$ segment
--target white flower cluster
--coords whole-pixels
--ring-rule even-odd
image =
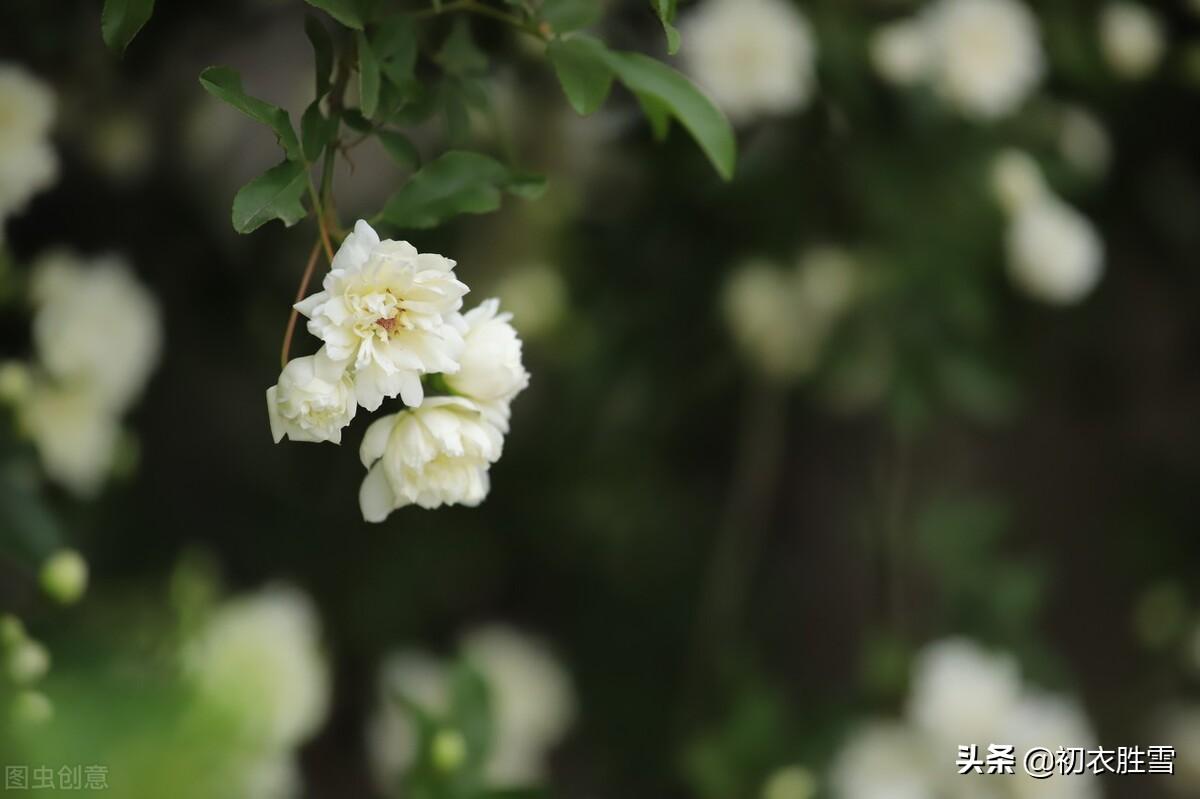
[[[1166,49],[1166,42],[1163,22],[1155,12],[1139,3],[1121,1],[1108,3],[1102,11],[1099,20],[1099,34],[1102,53],[1109,65],[1118,76],[1130,80],[1137,80],[1149,75],[1155,70],[1162,59]]]
[[[381,239],[367,223],[360,220],[337,252],[320,290],[295,306],[308,320],[308,330],[325,343],[315,355],[294,359],[285,366],[277,384],[266,391],[273,439],[340,443],[342,430],[353,420],[358,406],[374,412],[385,399],[399,397],[409,408],[374,421],[365,434],[360,453],[368,473],[359,496],[364,519],[382,522],[394,509],[415,504],[429,509],[448,504],[476,505],[486,497],[489,485],[488,468],[500,458],[511,402],[528,384],[529,376],[522,364],[522,343],[496,300],[488,300],[463,315],[460,311],[468,287],[456,278],[453,261],[439,255],[419,253],[410,243]],[[441,395],[426,395],[426,381],[436,374]]]
[[[45,255],[32,267],[31,298],[34,306],[33,337],[37,365],[31,367],[15,362],[5,363],[2,398],[14,405],[23,431],[32,439],[48,475],[81,497],[93,496],[113,468],[121,433],[120,420],[141,394],[159,358],[162,334],[159,306],[122,258],[113,255],[84,259],[65,251]]]
[[[809,375],[816,369],[828,338],[837,322],[851,305],[858,293],[860,281],[859,266],[851,254],[833,247],[822,247],[806,252],[792,269],[783,269],[768,261],[752,260],[737,268],[725,287],[722,299],[724,315],[733,338],[747,360],[769,379],[784,381],[794,380]]]
[[[56,114],[55,96],[47,86],[17,66],[0,63],[0,239],[3,239],[3,222],[12,214],[21,211],[32,196],[52,184],[58,174],[58,158],[49,141],[49,132]]]
[[[816,40],[807,18],[789,0],[708,0],[702,6],[684,18],[680,26],[684,41],[682,52],[688,71],[702,87],[710,93],[716,104],[736,122],[747,122],[758,116],[784,114],[803,108],[811,100],[816,84]]]
[[[252,595],[231,599],[216,608],[184,646],[182,657],[185,674],[197,697],[197,707],[231,731],[241,756],[233,773],[221,776],[237,785],[231,794],[274,799],[299,795],[299,778],[295,760],[296,750],[318,730],[327,716],[330,696],[330,675],[320,644],[320,629],[315,609],[306,595],[291,587],[273,586]]]
[[[871,58],[882,78],[899,85],[929,84],[940,97],[966,117],[980,121],[990,121],[1012,114],[1039,84],[1045,71],[1045,60],[1036,18],[1019,0],[937,0],[913,18],[893,23],[877,31],[871,45]]]
[[[493,719],[492,745],[485,768],[487,780],[498,787],[525,786],[540,778],[545,772],[547,756],[551,748],[562,740],[575,718],[575,699],[567,673],[545,644],[509,627],[495,625],[475,629],[464,636],[460,646],[463,655],[488,683]],[[372,769],[381,787],[391,787],[416,757],[417,736],[409,716],[396,699],[402,697],[436,718],[450,710],[450,665],[423,651],[402,651],[389,656],[380,672],[380,706],[367,731]]]
[[[917,657],[905,721],[877,720],[862,726],[841,749],[832,767],[831,782],[834,799],[888,799],[938,796],[953,799],[981,796],[1018,799],[1090,799],[1100,794],[1094,774],[1074,775],[1067,779],[1037,780],[1018,769],[1012,776],[958,775],[951,765],[960,745],[1012,744],[1020,752],[1036,747],[1094,747],[1094,735],[1082,710],[1072,700],[1024,684],[1014,658],[990,652],[965,639],[947,639],[930,645]]]
[[[1014,283],[1033,298],[1053,305],[1070,305],[1082,301],[1099,282],[1104,266],[1104,246],[1095,228],[1087,218],[1059,198],[1049,189],[1036,162],[1027,153],[1011,150],[1000,154],[994,162],[992,176],[993,190],[1010,219],[1007,241],[1009,274]]]

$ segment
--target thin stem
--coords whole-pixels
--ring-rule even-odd
[[[301,282],[298,288],[295,303],[298,303],[303,300],[312,277],[321,249],[321,243],[319,239],[314,244],[306,265]],[[290,347],[298,317],[298,313],[293,304],[286,327],[281,353],[281,367],[285,367],[289,359]]]

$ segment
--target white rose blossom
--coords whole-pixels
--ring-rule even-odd
[[[357,408],[355,389],[345,365],[333,362],[322,347],[315,355],[296,358],[290,361],[281,372],[278,383],[267,390],[267,403],[272,435],[276,443],[286,437],[292,441],[341,443],[342,430],[354,419]]]
[[[949,639],[927,646],[916,660],[908,708],[910,717],[917,727],[941,745],[953,747],[963,743],[990,742],[999,720],[1006,718],[1016,707],[1021,693],[1020,673],[1016,660],[1007,655],[990,653],[967,639]],[[971,697],[970,703],[962,700],[967,696]]]
[[[1112,69],[1121,77],[1133,80],[1145,77],[1157,67],[1162,58],[1166,45],[1162,21],[1154,12],[1142,5],[1130,2],[1110,2],[1103,10],[1100,17],[1100,43],[1103,54]]]
[[[104,400],[93,392],[81,387],[58,385],[39,379],[17,409],[22,429],[31,439],[48,476],[82,498],[92,498],[97,494],[113,468],[121,432],[119,423]]]
[[[385,398],[400,396],[409,407],[420,406],[424,393],[420,377],[425,374],[456,372],[463,341],[451,318],[459,309],[468,287],[455,278],[455,262],[439,255],[419,253],[410,243],[381,239],[365,221],[359,221],[340,247],[323,282],[322,290],[295,305],[296,309],[309,319],[308,330],[323,341],[330,359],[346,363],[353,371],[357,401],[368,410],[376,410]]]
[[[1104,246],[1095,228],[1087,218],[1051,194],[1024,206],[1016,213],[1009,230],[1007,240],[1010,276],[1015,284],[1033,298],[1055,305],[1071,305],[1079,302],[1091,292],[1099,281],[1104,268]]]
[[[470,311],[456,318],[455,323],[462,334],[464,342],[459,371],[445,377],[446,384],[454,393],[474,401],[502,431],[507,432],[509,404],[529,383],[529,375],[522,364],[522,343],[511,323],[512,314],[499,312],[499,300],[489,299]]]
[[[219,606],[183,651],[184,665],[203,701],[202,706],[226,714],[243,733],[270,750],[280,750],[303,743],[323,723],[329,703],[330,683],[327,665],[321,652],[319,623],[315,609],[307,596],[290,587],[272,586],[255,594],[232,599]]]
[[[488,469],[502,454],[503,432],[487,419],[479,406],[465,397],[427,397],[422,405],[377,420],[367,430],[360,449],[361,461],[369,470],[360,490],[360,505],[364,518],[371,522],[382,522],[393,510],[413,504],[429,509],[451,504],[478,505],[486,497],[490,486]]]
[[[716,104],[736,122],[747,122],[757,116],[789,113],[805,106],[813,96],[816,81],[815,64],[817,45],[809,21],[793,4],[784,0],[708,0],[682,20],[683,54],[688,72],[710,93]]]
[[[31,293],[36,309],[33,325],[34,348],[44,369],[58,381],[85,387],[116,414],[126,410],[143,390],[160,356],[162,337],[160,312],[156,300],[137,279],[124,259],[110,255],[85,260],[64,251],[45,255],[35,263],[31,280]]]
[[[19,67],[9,64],[0,64],[0,239],[3,238],[2,226],[7,216],[22,210],[32,196],[52,184],[58,173],[58,158],[49,141],[49,132],[56,114],[56,99],[51,89]]]
[[[876,67],[888,78],[898,83],[912,82],[919,76],[926,77],[941,97],[966,117],[987,122],[1012,114],[1037,86],[1045,72],[1045,60],[1036,19],[1026,6],[1017,0],[938,0],[909,23],[914,28],[885,29],[875,48]]]

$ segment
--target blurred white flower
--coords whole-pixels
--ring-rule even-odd
[[[927,27],[917,18],[888,24],[874,33],[870,45],[871,61],[878,74],[892,84],[903,86],[913,85],[926,77],[931,65],[932,47]]]
[[[125,261],[115,255],[86,259],[62,251],[47,254],[36,262],[31,279],[31,295],[36,308],[33,324],[33,337],[38,359],[49,374],[63,383],[83,387],[116,414],[126,410],[143,389],[160,356],[162,333],[157,301],[136,278]]]
[[[302,781],[295,755],[286,750],[282,752],[273,752],[267,756],[258,758],[245,765],[236,776],[236,787],[237,795],[255,799],[294,799],[302,794]]]
[[[319,641],[319,621],[310,600],[296,589],[274,586],[251,595],[234,598],[219,606],[183,651],[184,665],[199,693],[202,707],[215,709],[238,726],[239,731],[271,751],[298,745],[311,736],[325,720],[329,699],[329,676]]]
[[[112,470],[120,433],[119,423],[106,403],[91,390],[79,387],[55,385],[38,380],[18,412],[22,429],[32,441],[48,476],[80,497],[89,498],[94,497]]]
[[[528,386],[529,376],[522,363],[522,343],[511,323],[512,313],[499,313],[499,300],[489,299],[470,311],[453,319],[463,336],[464,346],[459,359],[460,371],[445,377],[446,384],[452,391],[475,402],[496,425],[506,432],[510,403],[518,393]]]
[[[1057,305],[1070,305],[1080,301],[1093,290],[1102,275],[1104,251],[1103,243],[1091,222],[1077,211],[1057,198],[1048,195],[1019,209],[1012,221],[1007,238],[1009,273],[1014,283],[1034,299]]]
[[[1036,161],[1026,152],[1014,149],[1008,149],[1000,152],[993,160],[991,171],[991,186],[993,194],[1004,210],[1010,214],[1016,214],[1023,208],[1045,197],[1049,192],[1041,170]]]
[[[381,241],[375,231],[361,219],[340,247],[319,292],[296,304],[297,310],[309,319],[308,330],[323,341],[331,359],[348,363],[353,370],[358,403],[368,410],[376,410],[384,399],[399,396],[411,407],[419,406],[423,397],[422,374],[456,372],[463,341],[449,317],[460,308],[468,286],[455,279],[455,262],[435,254],[421,254],[409,242]]]
[[[1061,111],[1059,123],[1058,149],[1065,160],[1074,168],[1085,175],[1096,176],[1103,174],[1109,166],[1112,156],[1112,145],[1108,133],[1097,117],[1085,109],[1077,106],[1068,106]]]
[[[19,405],[27,398],[33,386],[33,380],[32,373],[28,365],[19,361],[9,360],[0,363],[0,401],[13,405]]]
[[[681,21],[682,53],[687,70],[712,97],[716,104],[736,122],[746,122],[758,116],[788,113],[804,107],[811,99],[816,83],[815,62],[817,46],[810,23],[793,4],[784,0],[707,0]]]
[[[29,685],[36,682],[46,675],[50,667],[50,654],[43,644],[30,638],[26,638],[13,645],[5,654],[5,673],[9,680],[19,686]]]
[[[360,507],[366,521],[381,522],[395,509],[414,504],[424,508],[434,508],[449,504],[478,505],[486,496],[490,487],[488,469],[501,455],[503,440],[502,431],[487,420],[479,406],[461,397],[428,397],[421,406],[378,419],[367,430],[360,449],[361,461],[369,470],[360,490]]]
[[[507,626],[493,625],[471,631],[462,639],[462,653],[488,684],[494,724],[491,750],[485,768],[488,781],[500,787],[530,784],[544,775],[547,753],[565,736],[574,719],[575,701],[570,679],[562,665],[543,642]],[[449,711],[450,670],[447,664],[423,652],[405,651],[387,658],[380,672],[380,706],[367,731],[372,770],[380,787],[391,787],[415,758],[417,738],[406,710],[399,705],[396,697],[403,697],[437,718]]]
[[[747,359],[766,376],[775,380],[792,380],[808,375],[816,368],[830,331],[855,297],[858,286],[858,267],[852,256],[837,248],[824,247],[811,250],[803,255],[794,269],[786,270],[761,260],[749,261],[735,270],[724,290],[722,301],[725,318],[735,341]]]
[[[981,741],[980,745],[1001,742],[1014,745],[1016,752],[1026,752],[1035,747],[1043,747],[1055,753],[1060,747],[1094,749],[1098,743],[1087,717],[1075,702],[1051,693],[1029,690],[1002,723],[1001,732],[996,733],[996,740]],[[1019,766],[1012,777],[1007,778],[1013,796],[1019,799],[1092,799],[1100,794],[1097,778],[1091,773],[1077,774],[1064,779],[1039,780],[1029,775]]]
[[[397,700],[401,698],[429,712],[443,712],[448,705],[449,676],[445,665],[429,654],[418,651],[401,651],[388,656],[380,669],[378,707],[368,726],[367,743],[371,769],[377,784],[381,789],[390,790],[416,757],[417,738],[406,711]]]
[[[1163,25],[1159,17],[1148,8],[1138,3],[1123,2],[1109,2],[1101,12],[1099,27],[1101,49],[1109,65],[1119,76],[1129,79],[1138,79],[1146,76],[1158,66],[1166,47]]]
[[[9,215],[21,211],[32,196],[52,184],[58,173],[58,158],[49,141],[49,132],[56,114],[56,98],[48,86],[19,67],[9,64],[0,64],[0,239],[3,238],[3,223]]]
[[[342,430],[354,419],[357,408],[354,386],[345,365],[330,361],[323,346],[315,355],[295,358],[288,363],[281,372],[277,385],[270,387],[266,394],[271,431],[276,444],[286,436],[292,441],[341,443]]]
[[[899,723],[876,721],[861,726],[842,747],[831,766],[830,783],[834,799],[929,799],[937,794],[935,780],[928,760],[929,754],[919,736],[915,736],[910,729]]]
[[[799,766],[791,766],[776,770],[769,776],[764,785],[762,793],[762,799],[811,799],[817,795],[817,781],[815,775],[806,768]]]
[[[496,293],[504,306],[512,311],[515,326],[527,337],[541,335],[552,329],[565,316],[567,303],[567,289],[559,271],[543,264],[532,264],[514,270],[505,275],[496,286]]]
[[[988,652],[967,639],[948,639],[928,645],[916,658],[907,712],[913,723],[933,741],[936,746],[952,753],[959,744],[990,744],[999,726],[1016,709],[1021,693],[1021,682],[1017,663],[1011,656]]]
[[[538,640],[509,627],[494,625],[472,631],[463,638],[462,647],[465,656],[487,681],[492,693],[496,745],[486,768],[488,779],[498,785],[517,785],[533,783],[544,775],[546,757],[550,749],[564,737],[575,719],[574,695],[568,674],[546,645]]]
[[[925,26],[931,47],[931,77],[935,88],[943,98],[967,117],[987,122],[1008,115],[1015,111],[1039,83],[1046,68],[1037,21],[1027,7],[1017,0],[938,0],[922,13],[921,24]]]

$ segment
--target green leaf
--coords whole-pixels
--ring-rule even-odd
[[[276,166],[244,186],[236,195],[233,204],[232,219],[234,228],[240,233],[250,233],[272,219],[280,219],[289,228],[307,216],[301,200],[307,186],[308,174],[306,166],[298,161],[288,160]]]
[[[722,112],[683,75],[665,64],[638,53],[605,51],[605,59],[620,81],[641,98],[645,107],[648,97],[661,104],[685,127],[700,146],[721,176],[728,181],[733,177],[736,161],[736,144],[732,127]]]
[[[306,160],[311,163],[317,160],[326,146],[330,143],[336,134],[338,126],[336,117],[326,118],[321,112],[319,99],[312,102],[301,117],[301,131],[302,149]]]
[[[577,36],[566,39],[557,39],[550,42],[546,52],[570,104],[578,114],[585,116],[595,112],[604,102],[610,92],[613,79],[613,71],[606,61],[606,47],[597,39],[585,36]]]
[[[289,159],[298,159],[302,157],[299,141],[293,128],[288,114],[283,109],[248,95],[244,92],[240,76],[235,70],[225,67],[209,67],[200,74],[200,81],[203,87],[213,95],[254,119],[271,127]]]
[[[357,0],[305,0],[311,5],[324,11],[343,25],[356,30],[363,30],[364,24],[362,13]]]
[[[371,45],[380,64],[381,71],[394,84],[403,89],[407,89],[413,78],[418,51],[415,28],[410,18],[403,15],[391,16],[378,26],[371,38]]]
[[[519,174],[511,176],[505,186],[505,190],[515,196],[528,200],[537,200],[546,192],[548,182],[545,176],[529,174]]]
[[[450,151],[416,172],[403,187],[390,198],[382,212],[382,217],[388,222],[400,228],[426,228],[433,227],[456,215],[488,213],[497,209],[501,203],[501,190],[509,181],[508,170],[499,162],[489,157],[470,152]]]
[[[650,0],[653,8],[661,23],[667,38],[668,48],[668,53],[674,55],[678,52],[681,42],[679,31],[673,24],[677,9],[677,0]]]
[[[324,97],[329,91],[331,87],[331,76],[334,62],[333,43],[327,30],[315,16],[307,13],[305,21],[305,31],[314,51],[316,81],[316,92],[318,99]]]
[[[652,133],[656,141],[660,142],[664,141],[669,133],[671,115],[670,108],[661,100],[654,96],[637,92],[636,97],[642,110],[650,125]]]
[[[378,61],[365,34],[359,31],[356,35],[359,62],[360,92],[360,107],[364,116],[368,118],[374,117],[378,109],[380,86],[380,70]]]
[[[117,53],[123,55],[129,44],[151,17],[154,10],[155,0],[105,0],[101,16],[102,36],[107,45]]]
[[[603,9],[598,0],[545,0],[540,11],[540,18],[549,25],[552,30],[557,33],[569,32],[585,28],[597,22],[602,15]]]
[[[414,169],[420,166],[420,153],[410,139],[397,131],[387,130],[379,130],[376,135],[378,139],[392,159],[400,166],[409,169]]]
[[[470,26],[465,18],[459,18],[436,58],[448,73],[459,76],[480,74],[486,71],[488,62],[486,56],[477,46],[472,36]]]

